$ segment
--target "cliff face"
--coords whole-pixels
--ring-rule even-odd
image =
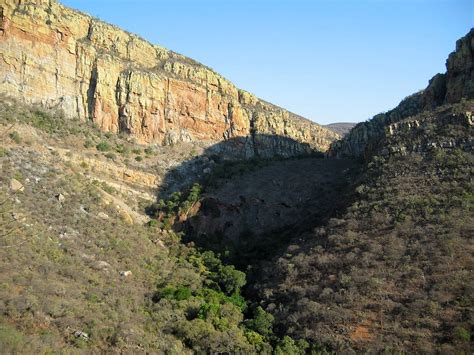
[[[446,62],[447,73],[443,74],[436,74],[429,82],[427,88],[406,98],[395,108],[387,112],[376,115],[370,121],[357,124],[344,139],[333,143],[329,151],[329,156],[344,156],[367,157],[378,146],[378,142],[387,135],[391,135],[396,123],[409,117],[417,115],[424,111],[429,111],[443,105],[451,105],[459,102],[463,99],[468,100],[474,98],[474,28],[467,35],[457,41],[455,51],[450,54]]]
[[[0,92],[17,97],[31,103],[40,103],[46,107],[62,109],[67,116],[84,120],[90,119],[104,131],[129,133],[142,143],[172,144],[184,141],[218,141],[235,137],[249,137],[253,134],[264,134],[282,136],[307,144],[313,149],[326,150],[331,142],[338,137],[335,133],[278,107],[269,104],[242,90],[238,89],[230,82],[201,64],[159,46],[153,45],[138,37],[89,16],[65,7],[52,0],[21,1],[17,0],[4,0],[0,7]]]

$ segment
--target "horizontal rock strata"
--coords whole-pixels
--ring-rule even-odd
[[[281,136],[291,139],[296,143],[305,143],[313,150],[326,150],[332,141],[338,138],[337,134],[314,123],[259,99],[247,92],[238,89],[230,82],[206,67],[188,58],[156,45],[87,15],[63,6],[55,1],[41,0],[32,1],[4,0],[0,6],[0,92],[20,98],[28,103],[40,103],[45,107],[62,109],[68,117],[92,121],[104,131],[128,133],[141,143],[174,144],[185,141],[214,142],[237,137],[249,137],[253,134]],[[292,151],[307,150],[293,147]]]

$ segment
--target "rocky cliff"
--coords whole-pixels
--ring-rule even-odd
[[[329,151],[329,156],[346,156],[367,157],[379,145],[378,143],[386,134],[391,135],[396,123],[409,117],[417,115],[424,111],[428,111],[440,106],[453,104],[474,98],[474,27],[467,35],[457,41],[455,51],[450,54],[446,62],[447,73],[443,74],[437,74],[430,80],[426,89],[407,97],[395,108],[387,112],[376,115],[369,121],[358,124],[344,139],[333,143]]]
[[[252,146],[251,136],[257,134],[287,137],[319,151],[325,150],[338,135],[314,123],[259,99],[247,92],[238,89],[230,82],[206,67],[188,58],[156,45],[151,44],[137,36],[126,32],[92,17],[65,7],[53,0],[22,1],[18,0],[4,0],[0,6],[0,92],[20,98],[28,103],[40,103],[45,107],[62,109],[68,117],[92,121],[104,131],[128,133],[142,143],[173,144],[185,141],[218,141],[235,137],[246,137]],[[292,151],[306,151],[306,148],[300,149],[292,147]]]

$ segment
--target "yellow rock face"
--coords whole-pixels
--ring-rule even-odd
[[[313,149],[326,150],[331,142],[337,138],[337,134],[278,107],[266,103],[251,94],[237,88],[230,82],[206,67],[188,58],[147,42],[139,37],[76,11],[67,8],[54,1],[42,0],[4,0],[0,6],[0,92],[20,98],[29,103],[40,103],[46,107],[62,109],[68,117],[94,121],[104,131],[129,133],[142,143],[166,144],[168,135],[173,133],[178,139],[215,142],[236,137],[248,136],[252,133],[267,135],[280,135],[310,145]]]

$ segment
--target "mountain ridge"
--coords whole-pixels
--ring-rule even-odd
[[[474,98],[474,27],[467,34],[456,42],[456,49],[450,53],[446,61],[446,73],[434,75],[429,81],[428,85],[425,89],[406,97],[393,109],[375,116],[368,121],[357,124],[342,140],[333,143],[329,150],[329,156],[344,156],[367,157],[384,134],[388,126],[409,117],[445,104],[454,104],[463,100]]]

